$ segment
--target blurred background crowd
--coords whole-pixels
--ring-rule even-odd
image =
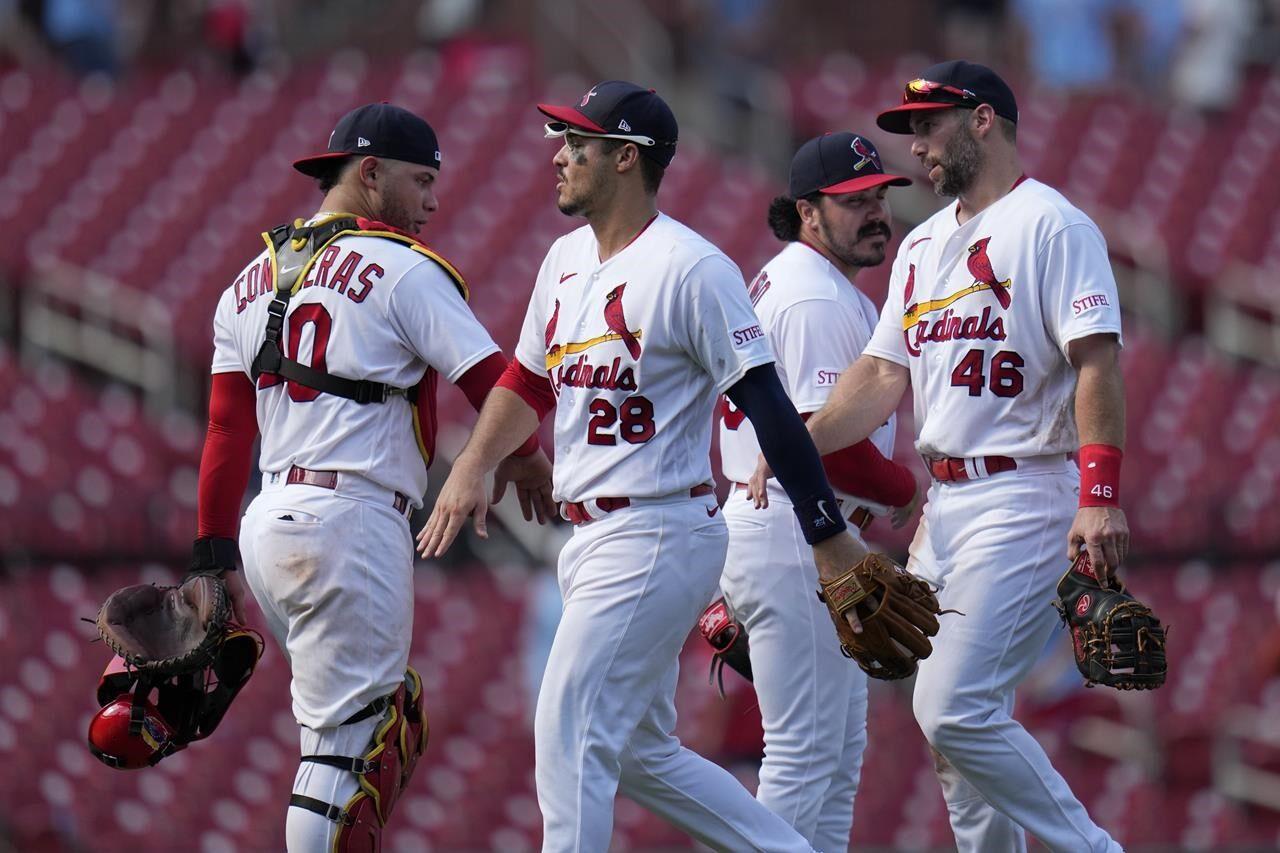
[[[1275,849],[1280,828],[1280,206],[1280,0],[551,0],[0,0],[0,649],[8,662],[0,677],[0,850],[278,850],[297,749],[284,663],[275,647],[214,737],[144,772],[125,774],[94,762],[83,743],[97,679],[108,656],[85,622],[108,592],[131,582],[174,582],[190,552],[215,299],[259,247],[259,231],[313,210],[320,195],[287,164],[323,141],[338,116],[357,104],[385,98],[425,115],[442,138],[441,210],[424,237],[468,276],[476,313],[509,353],[545,248],[576,224],[553,209],[553,143],[544,141],[534,102],[576,97],[598,79],[626,78],[657,88],[681,121],[681,144],[659,197],[663,209],[713,239],[751,276],[778,248],[764,221],[796,145],[825,130],[853,129],[874,138],[890,169],[918,175],[905,140],[879,134],[872,119],[931,61],[961,56],[992,65],[1013,83],[1020,103],[1019,146],[1029,174],[1060,189],[1099,223],[1108,241],[1125,311],[1128,435],[1122,499],[1135,535],[1126,579],[1172,628],[1170,683],[1149,695],[1083,689],[1061,634],[1019,696],[1020,714],[1093,813],[1129,850]],[[509,524],[504,534],[418,567],[413,661],[426,681],[433,743],[393,821],[389,850],[536,850],[541,826],[533,790],[529,712],[560,607],[551,569],[567,530]],[[904,685],[873,684],[869,747],[852,835],[859,849],[950,849],[946,811]],[[706,684],[707,650],[691,640],[679,696],[682,737],[753,785],[762,744],[750,686],[730,674],[724,701]],[[615,850],[688,849],[689,841],[634,806],[620,803]],[[458,394],[441,395],[442,453],[432,472],[438,485],[474,416]],[[943,203],[919,185],[891,192],[897,238]],[[868,537],[902,558],[910,536],[877,522]],[[887,264],[858,277],[873,300],[885,297]],[[898,452],[912,460],[910,407],[904,408]]]

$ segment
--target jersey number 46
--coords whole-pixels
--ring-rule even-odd
[[[980,349],[970,349],[951,372],[951,385],[955,387],[966,387],[970,397],[979,397],[986,386],[994,396],[1007,398],[1019,395],[1024,388],[1024,377],[1020,370],[1025,364],[1023,357],[1015,351],[999,351],[991,357],[989,382],[984,372],[985,351]]]

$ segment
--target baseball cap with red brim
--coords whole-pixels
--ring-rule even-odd
[[[863,191],[884,185],[907,186],[913,182],[908,178],[884,172],[881,160],[875,147],[868,139],[852,132],[826,133],[803,144],[793,157],[790,170],[789,191],[790,198],[801,198],[815,192],[832,195]]]
[[[302,158],[292,164],[296,170],[312,177],[321,177],[332,161],[351,156],[372,156],[439,168],[441,156],[435,132],[425,120],[410,111],[394,105],[383,102],[367,104],[350,111],[340,119],[331,134],[326,152]]]
[[[665,101],[652,90],[624,81],[611,80],[598,83],[585,93],[576,106],[564,106],[539,103],[537,109],[553,121],[546,124],[547,136],[557,137],[569,132],[591,137],[621,139],[635,143],[641,153],[665,168],[673,158],[678,138],[678,126],[674,115]]]
[[[906,84],[902,104],[877,115],[877,124],[882,130],[897,134],[911,134],[910,118],[913,113],[959,107],[974,108],[988,103],[996,114],[1016,124],[1018,120],[1018,109],[1012,89],[991,69],[982,65],[961,60],[953,60],[928,67],[919,76]]]

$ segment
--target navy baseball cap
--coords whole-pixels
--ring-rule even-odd
[[[800,198],[815,192],[827,194],[841,194],[861,191],[884,185],[907,186],[913,182],[908,178],[885,173],[876,148],[868,139],[852,132],[827,133],[810,140],[802,145],[793,157],[790,170],[789,193],[790,198]]]
[[[438,168],[442,161],[435,132],[425,120],[406,109],[383,102],[364,105],[349,112],[340,119],[330,135],[327,152],[302,158],[292,163],[295,170],[316,178],[324,174],[326,165],[333,160],[350,156],[371,156],[397,160]]]
[[[673,113],[665,101],[652,90],[624,81],[611,80],[598,83],[589,90],[575,106],[561,106],[539,103],[537,109],[553,120],[547,124],[548,136],[561,136],[570,131],[588,136],[622,139],[636,143],[641,153],[665,168],[672,161],[678,139],[678,126]]]
[[[989,104],[996,114],[1017,124],[1018,110],[1012,89],[991,69],[982,65],[961,60],[953,60],[931,66],[906,84],[902,104],[878,114],[877,125],[887,132],[898,134],[911,134],[910,117],[913,112],[957,107],[976,107],[982,104]]]

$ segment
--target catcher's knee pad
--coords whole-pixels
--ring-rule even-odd
[[[335,853],[363,853],[380,850],[382,831],[419,758],[425,750],[429,732],[420,676],[410,667],[400,687],[393,693],[379,699],[345,721],[344,725],[358,722],[380,712],[383,716],[371,739],[369,749],[360,757],[321,755],[304,756],[301,761],[318,763],[355,773],[359,786],[354,795],[341,806],[296,793],[290,798],[290,805],[311,810],[339,824],[333,846]]]

